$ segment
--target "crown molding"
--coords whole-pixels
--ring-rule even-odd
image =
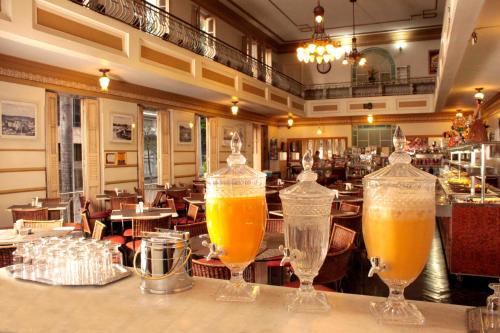
[[[205,101],[186,96],[129,83],[113,79],[108,93],[102,93],[98,84],[98,76],[91,75],[79,72],[11,56],[0,54],[0,80],[10,82],[40,87],[51,90],[67,92],[92,97],[115,99],[146,105],[163,109],[171,108],[182,111],[192,112],[211,117],[218,117],[234,119],[230,112],[229,106]],[[247,120],[253,122],[265,124],[272,124],[268,116],[254,113],[240,108],[238,115],[238,120]]]
[[[480,106],[479,111],[481,114],[481,119],[487,119],[492,117],[499,113],[500,113],[500,92],[499,92],[494,95],[494,96],[490,98]]]

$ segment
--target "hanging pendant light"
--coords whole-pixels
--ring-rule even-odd
[[[107,73],[111,70],[107,69],[99,69],[99,73],[100,71],[102,73],[100,79],[99,77],[99,81],[100,87],[102,92],[108,92],[108,89],[110,81],[109,76],[108,78]]]
[[[341,63],[344,65],[350,64],[351,65],[358,64],[359,66],[363,66],[366,64],[366,60],[358,50],[357,47],[357,40],[355,36],[355,4],[357,0],[349,0],[352,4],[353,29],[353,32],[351,42],[352,43],[351,50],[348,54],[346,51],[343,62]]]
[[[232,102],[233,106],[232,104],[231,109],[232,114],[236,116],[238,114],[239,108],[237,104],[238,104],[238,101],[237,100],[233,100]]]
[[[479,105],[482,104],[483,101],[485,96],[484,95],[483,91],[482,93],[483,88],[475,88],[476,92],[474,95],[474,97]]]
[[[367,122],[370,124],[372,124],[374,120],[374,118],[372,114],[369,114],[367,117]]]
[[[318,127],[317,132],[316,130],[316,134],[320,136],[320,134],[321,136],[323,132],[321,128],[322,127]]]
[[[288,117],[287,122],[287,126],[289,130],[293,125],[294,123],[294,119],[293,119],[291,114],[289,114]]]

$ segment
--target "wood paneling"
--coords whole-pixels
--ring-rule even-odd
[[[21,148],[0,148],[0,152],[44,152],[47,150],[45,149],[37,149],[25,148],[27,149]]]
[[[331,105],[314,105],[313,107],[313,111],[316,112],[320,112],[337,111],[338,109],[338,105],[334,104],[329,104]]]
[[[51,92],[47,92],[45,105],[46,109],[46,173],[47,197],[59,197],[59,179],[58,134],[57,120],[58,110],[58,97],[56,93]]]
[[[202,68],[202,77],[209,80],[225,85],[229,86],[234,88],[235,84],[235,82],[234,78],[229,77],[206,68]]]
[[[191,63],[161,52],[152,49],[145,46],[141,46],[141,57],[148,60],[158,63],[162,65],[176,69],[187,73],[191,73]]]
[[[292,101],[292,107],[298,110],[303,111],[304,111],[304,104],[299,103]]]
[[[16,193],[35,192],[45,192],[47,189],[47,187],[36,187],[32,188],[26,188],[14,189],[10,189],[0,190],[0,195],[12,194]]]
[[[85,180],[84,185],[84,195],[88,198],[94,198],[97,194],[101,193],[101,178],[100,139],[100,118],[98,101],[93,99],[82,99],[82,129],[84,132],[83,139],[83,162],[85,166],[83,169],[83,175]]]
[[[350,104],[349,107],[350,110],[363,110],[364,108],[364,104],[369,104],[367,103],[361,103],[359,104]],[[371,103],[372,105],[372,109],[385,109],[386,107],[386,103]],[[366,110],[368,110],[367,108]]]
[[[65,33],[102,45],[117,50],[122,51],[122,38],[116,36],[101,30],[95,29],[89,26],[42,9],[37,7],[37,24]]]
[[[105,185],[125,184],[128,183],[137,183],[137,179],[122,179],[124,180],[107,181],[106,180]]]
[[[427,101],[425,100],[420,100],[416,101],[399,101],[398,103],[398,107],[401,108],[408,108],[423,107],[427,107]]]
[[[176,179],[187,178],[191,178],[196,177],[196,174],[187,174],[185,175],[176,175],[176,177],[175,175]]]
[[[263,98],[265,98],[265,90],[263,89],[258,88],[252,85],[251,85],[244,82],[242,84],[242,90]]]
[[[174,165],[175,166],[190,165],[196,165],[196,162],[175,162]]]
[[[138,166],[138,164],[128,164],[126,165],[106,165],[103,167],[108,168],[137,168]]]
[[[42,171],[46,171],[46,168],[44,167],[33,167],[29,168],[4,168],[0,169],[0,173],[14,173],[31,172]]]
[[[273,93],[270,94],[270,99],[275,102],[285,105],[287,105],[287,98],[281,96]]]

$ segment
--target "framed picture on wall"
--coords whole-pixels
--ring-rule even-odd
[[[243,128],[223,127],[222,130],[222,134],[223,138],[222,142],[222,146],[226,147],[230,147],[231,143],[231,140],[235,130],[237,130],[241,141],[242,143],[242,150],[244,150],[244,130]]]
[[[37,105],[32,103],[17,102],[11,101],[0,101],[0,117],[1,121],[0,136],[7,138],[15,138],[34,139],[37,135],[36,125],[37,111]]]
[[[178,134],[177,139],[177,143],[180,144],[184,144],[188,145],[193,144],[193,130],[190,126],[188,122],[178,122],[177,125]]]
[[[127,159],[126,161],[127,153],[123,151],[120,151],[116,153],[116,164],[119,165],[127,165]]]
[[[435,49],[437,50],[430,50],[429,53],[429,74],[437,74],[439,62],[439,49]]]
[[[115,165],[117,160],[116,157],[117,157],[115,152],[110,152],[112,153],[106,153],[105,155],[105,159],[106,165]]]
[[[112,142],[128,143],[132,143],[133,118],[132,116],[119,114],[112,114]]]

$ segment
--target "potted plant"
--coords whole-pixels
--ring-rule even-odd
[[[369,68],[367,72],[368,72],[368,80],[371,84],[372,83],[376,82],[376,76],[378,73],[378,72],[375,68],[371,67],[372,68]]]

